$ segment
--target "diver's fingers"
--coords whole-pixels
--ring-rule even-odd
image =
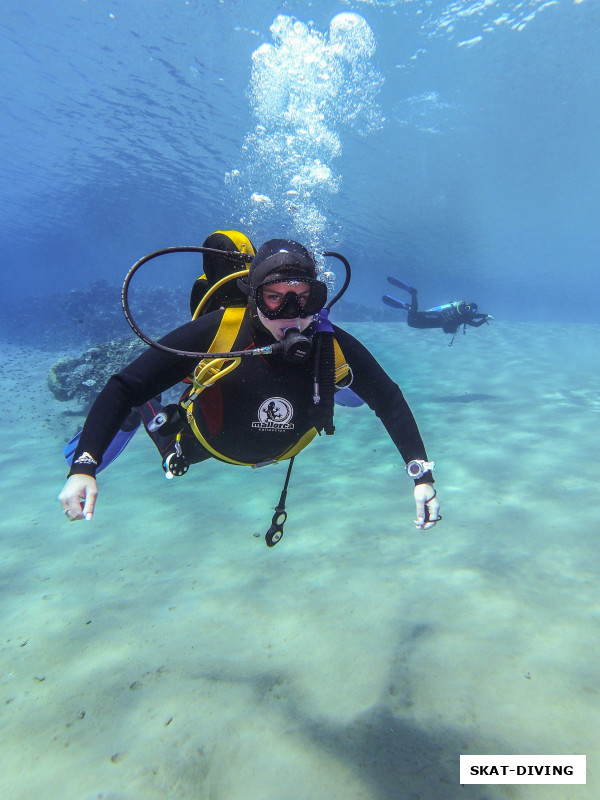
[[[440,519],[439,510],[440,507],[435,490],[431,483],[415,485],[414,495],[416,510],[416,520],[414,520],[416,527],[423,530],[426,530],[434,526],[436,522]]]
[[[431,518],[426,521],[425,518],[418,516],[416,520],[414,520],[415,526],[419,529],[423,530],[427,530],[435,526],[442,518],[441,516]]]
[[[424,524],[425,518],[425,504],[422,500],[416,499],[416,517],[415,524],[419,527]]]
[[[69,521],[74,521],[79,519],[83,519],[83,516],[81,502],[76,498],[71,498],[65,502],[61,502],[63,508],[63,512]]]
[[[439,513],[440,505],[435,493],[432,498],[425,503],[426,509],[424,524],[420,525],[422,530],[427,530],[435,526],[438,521],[442,519]]]
[[[426,506],[428,511],[427,517],[428,516],[430,522],[435,523],[440,517],[439,511],[440,505],[436,495],[434,495],[430,500],[426,502]]]
[[[85,498],[85,505],[83,509],[83,515],[86,520],[92,520],[98,492],[96,482],[94,479],[94,485],[87,488]]]
[[[70,521],[76,519],[81,510],[81,506],[77,502],[77,497],[71,494],[68,488],[68,482],[57,498],[61,505],[63,512]]]
[[[95,478],[91,476],[80,474],[75,474],[70,476],[58,497],[60,503],[67,518],[71,521],[85,518],[90,519],[92,518],[97,495],[97,486]]]
[[[426,530],[432,527],[436,524],[437,520],[426,520],[424,516],[417,515],[417,519],[413,521],[416,527],[421,530]]]

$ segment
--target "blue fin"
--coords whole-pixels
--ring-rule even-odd
[[[382,299],[385,304],[394,308],[399,308],[405,310],[409,310],[409,304],[392,296],[388,295],[383,295]]]
[[[109,445],[105,452],[101,462],[96,471],[97,474],[104,469],[118,457],[133,437],[140,426],[128,431],[119,430]],[[79,442],[81,430],[66,444],[63,450],[63,455],[70,467],[71,466],[74,454]]]
[[[364,402],[354,391],[347,387],[338,390],[334,395],[335,403],[342,406],[351,407],[358,407],[364,404]]]

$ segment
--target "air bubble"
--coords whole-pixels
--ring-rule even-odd
[[[340,13],[331,20],[328,33],[323,33],[299,20],[285,15],[277,15],[270,28],[274,44],[264,43],[252,54],[252,73],[249,95],[257,125],[246,136],[242,147],[246,161],[242,175],[246,200],[238,215],[251,222],[252,229],[248,232],[272,230],[284,219],[288,235],[297,238],[315,251],[326,249],[326,240],[334,234],[326,214],[328,197],[340,190],[341,176],[334,170],[334,161],[342,154],[341,131],[345,126],[366,133],[380,126],[382,118],[376,98],[383,79],[370,63],[376,44],[373,32],[364,18],[357,13]]]

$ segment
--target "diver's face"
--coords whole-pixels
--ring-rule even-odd
[[[263,289],[263,300],[267,308],[274,311],[283,304],[286,295],[290,292],[296,294],[300,306],[305,306],[310,296],[310,287],[308,283],[299,281],[291,281],[289,282],[280,282],[266,285]],[[286,331],[291,328],[302,332],[314,321],[312,316],[305,318],[299,317],[292,319],[269,319],[257,308],[259,318],[264,327],[270,332],[277,341],[283,340]]]

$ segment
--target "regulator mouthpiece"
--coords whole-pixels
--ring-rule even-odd
[[[312,339],[304,335],[296,328],[288,328],[285,332],[284,339],[273,347],[274,352],[278,352],[282,353],[284,360],[293,363],[302,363],[309,357],[312,350]]]

